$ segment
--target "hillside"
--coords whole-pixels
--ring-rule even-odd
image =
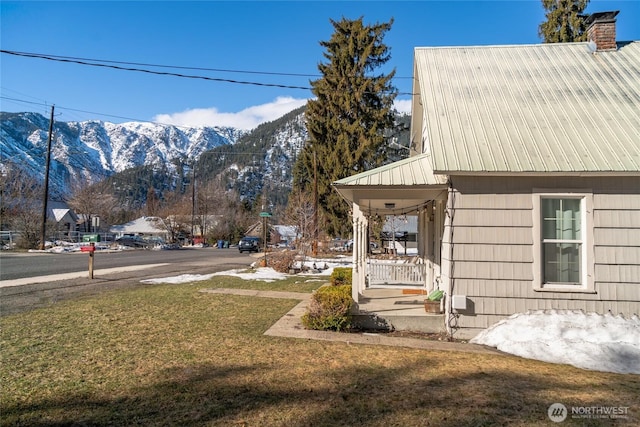
[[[231,128],[208,127],[202,128],[178,128],[174,126],[132,122],[119,124],[98,121],[76,122],[55,122],[50,184],[52,199],[69,197],[73,190],[106,180],[120,202],[128,206],[141,206],[145,203],[149,188],[153,188],[160,197],[168,190],[186,191],[192,181],[194,172],[199,185],[214,179],[219,180],[225,188],[237,191],[242,199],[251,203],[260,195],[265,195],[270,205],[285,205],[291,188],[293,165],[307,138],[304,117],[304,106],[274,121],[262,124],[252,131],[244,132]],[[1,170],[6,170],[12,165],[25,169],[40,181],[44,180],[44,169],[49,120],[38,113],[0,113],[0,148],[2,152]],[[399,131],[390,137],[390,162],[407,156],[407,152],[409,116],[398,116]]]

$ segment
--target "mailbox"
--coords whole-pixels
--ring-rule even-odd
[[[88,235],[84,235],[82,239],[83,242],[100,242],[101,240],[101,239],[99,234],[86,234]]]

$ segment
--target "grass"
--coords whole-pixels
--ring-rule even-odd
[[[178,285],[151,285],[132,289],[107,292],[99,296],[63,302],[45,309],[0,318],[2,358],[0,368],[0,422],[4,425],[47,426],[77,425],[224,426],[413,426],[552,425],[546,415],[548,406],[557,401],[569,406],[629,406],[629,425],[639,422],[640,377],[588,371],[507,356],[496,356],[282,338],[263,336],[264,331],[293,307],[298,301],[200,293],[200,288],[235,287],[310,292],[322,283],[292,279],[267,283],[217,276],[212,281]],[[609,420],[568,420],[565,425],[608,425]]]

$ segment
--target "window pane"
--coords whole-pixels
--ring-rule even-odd
[[[577,243],[543,243],[544,274],[544,283],[580,283],[581,244]]]
[[[554,199],[544,198],[541,200],[542,218],[542,229],[543,239],[568,240],[581,240],[581,220],[580,209],[581,199]]]
[[[560,199],[541,199],[542,217],[542,223],[543,239],[555,239],[557,234],[557,227],[556,223],[557,218],[557,214],[560,210]]]
[[[563,239],[580,240],[581,222],[580,207],[581,203],[581,199],[562,199],[563,223]]]

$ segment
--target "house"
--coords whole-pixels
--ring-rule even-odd
[[[77,215],[65,202],[59,201],[53,201],[49,200],[47,204],[47,220],[51,221],[55,223],[56,234],[58,237],[65,236],[70,237],[76,230],[76,223],[78,219]]]
[[[144,216],[124,224],[112,226],[109,231],[118,237],[122,237],[126,235],[135,235],[147,238],[152,237],[158,237],[166,240],[169,236],[169,229],[162,218],[150,216]]]
[[[615,35],[616,12],[601,12],[587,18],[589,42],[528,45],[415,48],[410,158],[334,182],[334,188],[353,204],[354,253],[353,297],[357,304],[368,288],[384,284],[402,289],[422,283],[427,292],[437,287],[445,291],[444,307],[447,331],[466,339],[512,314],[532,310],[573,310],[629,316],[640,314],[640,41],[616,42]],[[379,262],[366,252],[367,226],[372,217],[383,215],[415,215],[418,222],[418,261],[412,263],[413,277],[382,281],[376,275]]]
[[[296,241],[300,237],[296,226],[273,224],[267,224],[268,240],[268,244],[276,246],[277,245],[281,245],[288,246]],[[245,236],[256,237],[262,240],[264,237],[264,227],[265,221],[261,219],[249,227],[245,233]]]
[[[296,240],[300,237],[297,226],[289,225],[274,224],[271,228],[271,240],[274,245],[287,246],[294,244]]]

